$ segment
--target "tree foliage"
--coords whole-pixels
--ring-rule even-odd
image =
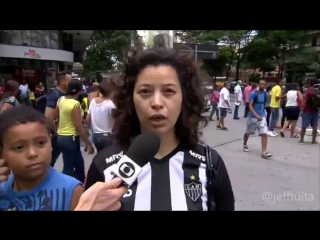
[[[257,30],[257,35],[255,36],[255,40],[250,42],[247,47],[247,55],[245,59],[246,64],[254,69],[259,69],[260,71],[267,72],[272,71],[278,68],[278,76],[282,78],[282,74],[284,67],[284,65],[288,63],[292,60],[295,61],[298,61],[291,58],[296,58],[299,51],[291,51],[291,49],[295,49],[297,45],[298,46],[302,46],[306,41],[308,39],[307,30]]]
[[[227,78],[235,61],[237,70],[241,67],[241,64],[245,57],[247,52],[245,47],[253,40],[255,34],[255,30],[179,30],[176,32],[176,36],[185,42],[192,43],[202,44],[209,43],[213,43],[220,44],[219,55],[221,54],[225,57],[221,58],[225,60],[226,55],[229,61],[222,66],[220,63],[216,63],[212,62],[210,65],[214,68],[214,66],[219,66],[219,71],[222,67],[226,74]],[[208,63],[204,65],[208,68],[208,64]],[[220,52],[223,48],[224,50]]]
[[[252,75],[255,75],[256,71],[268,72],[278,70],[278,76],[282,77],[284,68],[289,66],[290,69],[306,71],[312,71],[320,75],[320,55],[313,49],[303,48],[306,41],[310,40],[310,30],[178,30],[177,35],[181,40],[185,42],[201,44],[214,42],[219,44],[219,56],[217,62],[205,61],[203,66],[211,75],[213,71],[218,72],[223,68],[227,78],[233,66],[237,68],[237,74],[240,68],[247,69],[254,69]],[[226,56],[228,56],[228,63],[225,63]],[[225,56],[227,48],[228,54]]]
[[[88,47],[87,46],[86,58],[83,63],[84,71],[84,75],[97,71],[102,70],[113,70],[117,66],[121,65],[127,53],[130,48],[130,30],[95,30],[90,40]],[[139,49],[143,48],[141,40],[135,32],[135,48]]]

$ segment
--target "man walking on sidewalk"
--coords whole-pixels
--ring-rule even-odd
[[[238,111],[242,101],[242,97],[243,98],[241,86],[242,82],[241,80],[238,80],[237,84],[234,90],[235,98],[235,107],[233,119],[238,120],[240,119],[238,115]]]
[[[218,121],[217,128],[219,129],[228,131],[228,128],[225,127],[224,122],[225,117],[226,119],[227,113],[228,112],[232,113],[231,112],[230,101],[230,92],[229,94],[230,83],[226,81],[224,84],[224,87],[222,88],[220,92],[219,101],[218,105],[220,114],[219,123]]]
[[[317,143],[316,139],[318,131],[317,127],[318,127],[319,114],[320,104],[320,91],[314,87],[315,82],[316,84],[317,79],[309,79],[311,80],[307,80],[306,84],[305,84],[307,88],[305,95],[305,99],[302,106],[303,110],[302,117],[302,126],[300,134],[300,139],[299,143],[302,144],[304,143],[304,138],[306,130],[309,125],[312,127],[312,144],[316,144]]]
[[[261,151],[262,149],[261,158],[268,158],[273,155],[267,152],[267,145],[268,139],[267,134],[268,130],[267,123],[265,117],[265,105],[267,101],[267,94],[265,91],[265,86],[266,84],[264,80],[259,80],[259,89],[252,91],[249,97],[249,107],[250,111],[248,115],[247,122],[247,129],[244,135],[243,150],[245,152],[249,152],[249,149],[247,145],[248,140],[250,135],[254,135],[257,129],[261,140]]]
[[[270,106],[271,110],[271,118],[269,127],[268,136],[273,137],[278,136],[278,135],[275,131],[275,129],[277,122],[279,118],[280,108],[280,102],[282,94],[282,90],[279,84],[280,80],[278,80],[277,79],[276,84],[272,89],[270,94],[271,96]]]

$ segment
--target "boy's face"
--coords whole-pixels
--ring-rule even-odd
[[[36,122],[21,124],[12,127],[7,130],[3,137],[3,145],[2,154],[9,167],[12,171],[14,175],[20,179],[24,179],[29,180],[36,178],[42,175],[46,171],[50,164],[51,160],[51,143],[48,132],[46,128],[43,124]]]

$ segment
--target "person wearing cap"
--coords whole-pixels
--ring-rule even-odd
[[[57,134],[58,134],[58,145],[61,150],[63,156],[63,160],[64,166],[62,172],[67,175],[74,177],[83,183],[85,179],[85,174],[84,161],[81,150],[80,145],[80,138],[86,145],[88,154],[93,154],[94,150],[89,140],[85,129],[82,123],[82,116],[81,105],[78,100],[79,96],[83,92],[82,83],[75,79],[69,82],[66,95],[60,98],[57,103],[56,112],[59,118],[59,122]]]

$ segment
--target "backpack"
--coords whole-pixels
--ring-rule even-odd
[[[255,94],[253,102],[253,104],[254,106],[257,102],[258,104],[259,90],[255,90]],[[264,106],[265,106],[268,100],[268,97],[266,91],[264,91]]]
[[[313,109],[320,109],[320,91],[318,89],[314,89],[313,92],[312,92],[310,97],[307,102],[307,106]]]
[[[207,188],[206,186],[207,192],[207,199],[208,197],[207,203],[208,211],[215,211],[216,209],[216,199],[215,184],[217,172],[216,166],[217,167],[218,156],[214,156],[211,151],[211,148],[207,145],[204,146],[201,146],[201,152],[204,152],[204,154],[206,158],[206,168]]]

